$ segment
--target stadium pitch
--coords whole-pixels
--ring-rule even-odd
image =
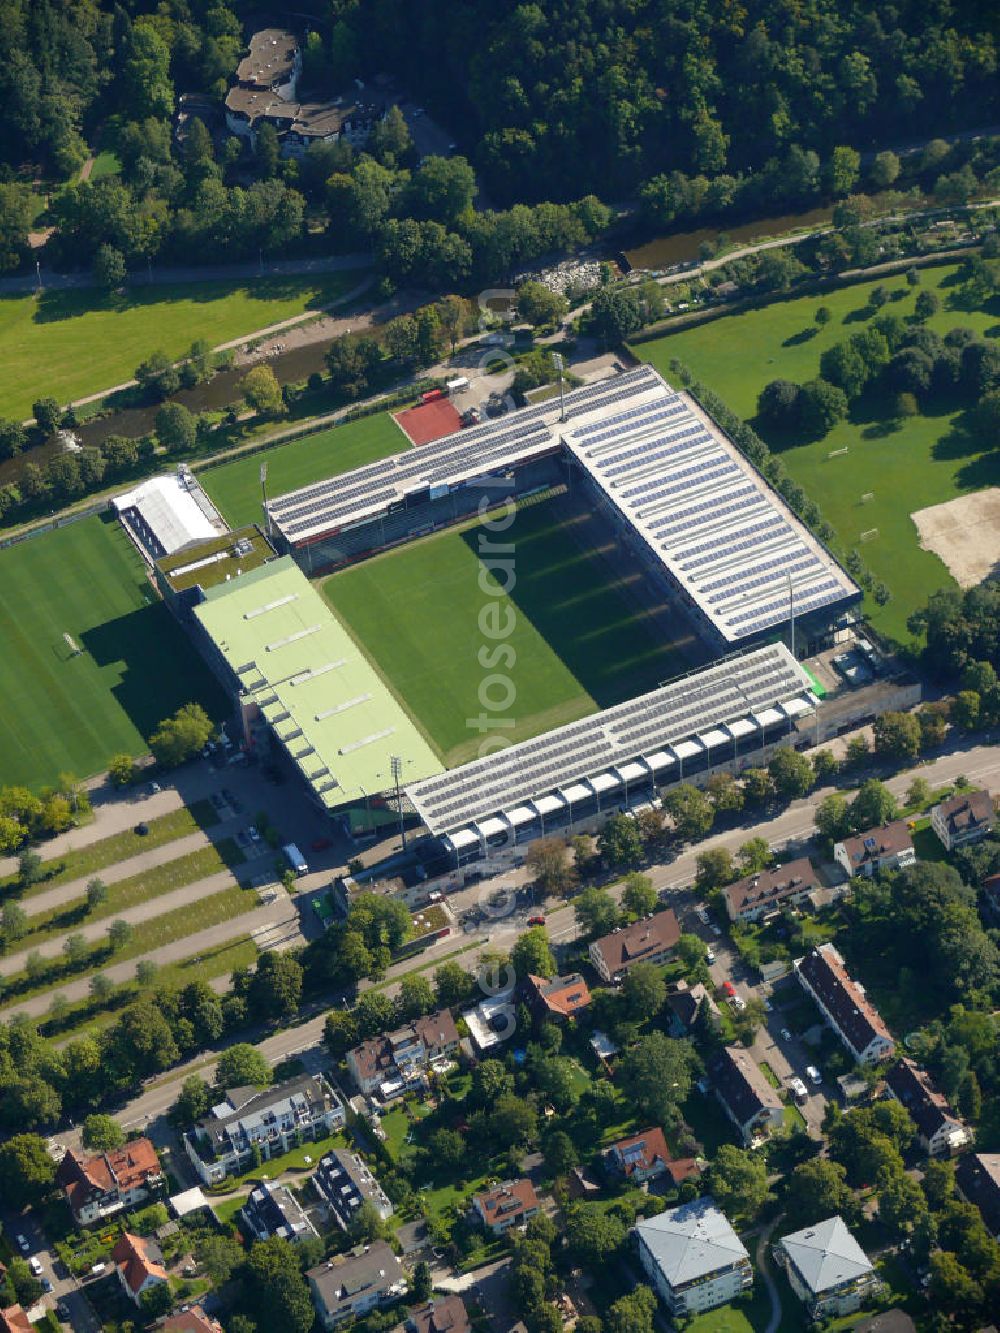
[[[216,718],[225,716],[225,700],[182,630],[149,586],[139,558],[118,523],[92,516],[0,553],[0,784],[43,785],[67,770],[81,778],[100,771],[114,752],[144,753],[145,739],[164,717],[189,700],[203,703]]]
[[[650,689],[691,665],[683,653],[691,638],[685,626],[673,640],[632,576],[618,573],[611,563],[598,557],[598,545],[611,539],[605,529],[567,500],[546,500],[522,509],[502,535],[474,521],[420,540],[329,576],[322,592],[449,767],[479,754],[483,734],[474,721],[484,713],[480,689],[494,667],[483,665],[483,654],[498,650],[497,637],[484,634],[482,616],[491,624],[513,625],[502,646],[513,649],[514,661],[500,660],[516,697],[501,715],[509,724],[495,730],[509,741],[523,740]],[[508,595],[486,570],[481,538],[512,547],[514,582]]]

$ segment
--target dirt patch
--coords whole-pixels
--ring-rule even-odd
[[[954,578],[963,589],[975,586],[1000,567],[1000,488],[993,487],[915,512],[911,516],[917,527],[922,547],[935,553],[941,558]]]

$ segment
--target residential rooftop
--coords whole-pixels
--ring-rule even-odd
[[[913,848],[911,832],[907,820],[898,820],[865,831],[856,835],[842,840],[845,851],[852,867],[862,868],[867,862],[877,862],[883,858],[898,855]]]
[[[831,1289],[865,1276],[872,1272],[872,1264],[841,1218],[836,1216],[781,1238],[779,1243],[805,1285],[814,1296],[819,1297]]]
[[[670,1286],[676,1289],[742,1262],[749,1262],[749,1255],[729,1222],[710,1196],[702,1197],[639,1222],[635,1228]]]
[[[680,928],[675,912],[670,907],[592,941],[592,947],[600,953],[612,977],[634,965],[675,947],[680,937]]]
[[[795,961],[795,968],[801,972],[856,1052],[864,1052],[875,1038],[892,1041],[891,1035],[876,1008],[867,998],[863,989],[848,973],[843,959],[832,943],[824,943],[802,958]]]
[[[809,858],[803,857],[783,865],[755,873],[737,881],[723,889],[729,917],[736,917],[746,909],[767,908],[773,904],[779,904],[790,897],[809,892],[821,886],[821,881]]]

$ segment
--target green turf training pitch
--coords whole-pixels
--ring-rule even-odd
[[[430,537],[335,574],[322,585],[325,595],[450,766],[476,756],[483,735],[467,723],[485,711],[478,695],[484,678],[496,671],[509,677],[517,698],[503,714],[514,724],[497,730],[510,741],[525,739],[652,688],[688,665],[675,645],[652,635],[613,570],[584,549],[569,531],[570,525],[589,530],[588,517],[567,518],[568,509],[548,501],[520,511],[511,527],[500,535],[474,523]],[[479,538],[513,544],[515,584],[509,597],[480,590]],[[481,666],[479,654],[500,645],[486,638],[478,622],[483,608],[497,603],[501,625],[514,613],[514,629],[503,643],[517,654],[513,665]]]
[[[970,413],[944,409],[932,400],[926,411],[897,424],[890,402],[861,400],[822,440],[780,449],[783,464],[832,526],[843,549],[857,548],[874,577],[886,584],[893,598],[883,607],[867,596],[864,608],[877,628],[903,643],[910,640],[906,620],[936,589],[956,586],[940,557],[921,548],[912,513],[985,486],[1000,484],[1000,453],[967,426]],[[915,294],[927,289],[941,297],[941,308],[925,324],[940,335],[961,324],[985,333],[996,326],[996,308],[966,309],[958,295],[955,265],[921,270],[920,286],[909,288],[903,274],[809,297],[777,300],[763,308],[727,316],[635,346],[636,354],[656,367],[671,383],[680,384],[669,363],[676,358],[738,414],[753,422],[759,392],[771,379],[782,378],[802,383],[818,375],[821,353],[867,327],[879,312],[868,303],[873,287],[882,286],[893,298],[881,309],[907,320],[913,318]],[[832,318],[823,328],[815,324],[815,311],[821,304],[830,310]],[[877,528],[878,536],[861,544],[860,533]],[[832,451],[846,448],[848,453],[831,458]]]
[[[146,580],[142,563],[117,522],[93,516],[0,551],[0,783],[40,786],[69,771],[82,778],[100,771],[114,752],[140,753],[159,720],[187,701],[201,701],[215,717],[225,716],[225,699],[183,632]],[[67,632],[83,651],[73,656],[64,639]]]
[[[54,290],[26,296],[10,296],[0,299],[0,416],[29,417],[33,400],[50,394],[65,402],[114,387],[131,379],[137,365],[158,349],[175,359],[185,354],[195,340],[204,339],[214,346],[238,338],[310,310],[319,310],[356,285],[364,275],[355,272],[308,277],[255,279],[253,283],[211,282],[131,288],[125,295],[105,295],[92,290],[76,291]]]
[[[200,472],[199,481],[233,527],[262,522],[260,467],[266,461],[268,495],[274,497],[402,451],[410,447],[408,440],[388,413],[379,413],[329,428]]]

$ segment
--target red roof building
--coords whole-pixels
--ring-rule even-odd
[[[506,1182],[485,1193],[474,1196],[473,1207],[486,1228],[495,1235],[501,1235],[512,1227],[524,1223],[540,1211],[540,1204],[532,1184],[527,1178],[516,1181]]]
[[[33,1327],[28,1319],[27,1315],[20,1304],[15,1304],[0,1311],[0,1333],[34,1333]]]
[[[168,1276],[163,1264],[163,1255],[156,1243],[124,1231],[112,1251],[111,1258],[115,1264],[122,1287],[131,1300],[138,1306],[143,1292],[160,1283],[168,1281]]]
[[[604,1160],[610,1170],[637,1184],[641,1184],[664,1175],[669,1175],[675,1187],[690,1176],[698,1173],[699,1168],[694,1158],[673,1159],[661,1128],[655,1127],[612,1144],[604,1153]]]
[[[157,1327],[164,1333],[224,1333],[223,1326],[216,1320],[208,1316],[200,1305],[193,1305],[187,1309],[171,1314]]]
[[[154,1146],[148,1138],[142,1137],[110,1152],[85,1158],[67,1150],[58,1170],[56,1180],[63,1190],[77,1223],[85,1226],[143,1202],[163,1184],[164,1178]]]
[[[571,1017],[590,1004],[591,996],[586,982],[580,974],[575,973],[564,977],[557,977],[549,979],[528,974],[525,988],[530,1006],[536,1011],[558,1019]]]

